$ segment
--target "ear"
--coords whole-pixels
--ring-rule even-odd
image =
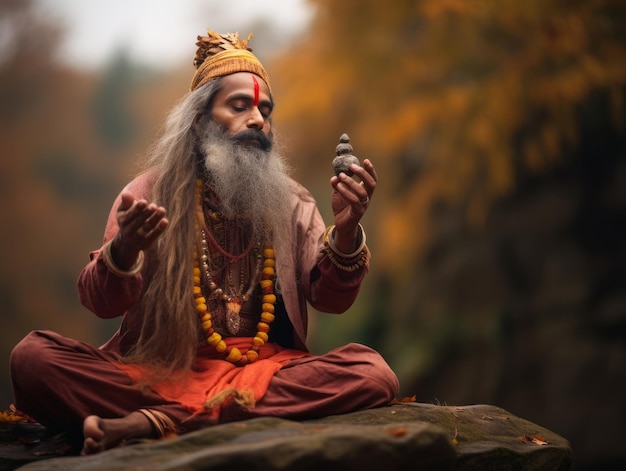
[[[194,117],[192,128],[196,133],[200,133],[202,130],[211,119],[211,114],[209,110],[204,111],[199,113]]]

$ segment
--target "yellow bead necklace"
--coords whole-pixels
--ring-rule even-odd
[[[203,293],[202,284],[203,275],[208,281],[211,279],[207,271],[208,255],[206,234],[203,228],[204,224],[204,214],[202,208],[202,180],[198,178],[196,193],[197,202],[196,221],[196,229],[200,236],[200,250],[196,249],[194,253],[193,274],[193,293],[196,310],[200,318],[202,327],[206,334],[206,342],[218,352],[224,354],[224,359],[239,366],[254,362],[258,359],[260,347],[269,340],[270,325],[275,319],[275,310],[276,296],[274,292],[275,268],[275,252],[273,248],[267,247],[263,249],[263,260],[261,276],[259,283],[262,293],[262,310],[256,333],[252,340],[251,346],[244,354],[236,347],[228,347],[221,334],[214,330],[212,323],[212,316],[208,309],[207,300]],[[210,283],[210,289],[214,292],[220,290],[214,283]],[[227,304],[232,302],[226,298]],[[258,276],[258,271],[254,276]]]

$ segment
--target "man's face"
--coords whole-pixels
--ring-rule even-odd
[[[254,74],[246,72],[239,72],[222,78],[222,87],[214,99],[211,114],[211,119],[228,131],[232,138],[243,144],[263,148],[271,147],[271,142],[267,139],[271,132],[271,124],[270,119],[273,108],[268,86],[262,79]]]

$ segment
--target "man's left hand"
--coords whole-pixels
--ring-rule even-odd
[[[330,181],[333,188],[332,199],[332,205],[335,227],[335,245],[337,249],[345,253],[351,253],[356,248],[356,238],[358,234],[358,224],[368,208],[376,186],[378,178],[374,166],[369,159],[364,159],[362,167],[353,164],[350,169],[360,181],[357,181],[344,173],[332,177]]]

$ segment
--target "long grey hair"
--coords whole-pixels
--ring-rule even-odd
[[[162,136],[154,144],[147,156],[142,171],[149,173],[154,182],[149,199],[166,208],[169,226],[152,247],[147,260],[152,260],[147,287],[136,307],[141,318],[141,329],[136,344],[124,357],[127,362],[152,365],[155,374],[146,379],[149,383],[163,379],[175,372],[188,370],[194,360],[199,340],[198,318],[190,291],[193,281],[193,255],[196,244],[196,234],[194,222],[195,210],[195,187],[198,176],[197,153],[198,138],[196,128],[197,121],[209,112],[212,100],[220,88],[220,78],[186,95],[167,117]]]

